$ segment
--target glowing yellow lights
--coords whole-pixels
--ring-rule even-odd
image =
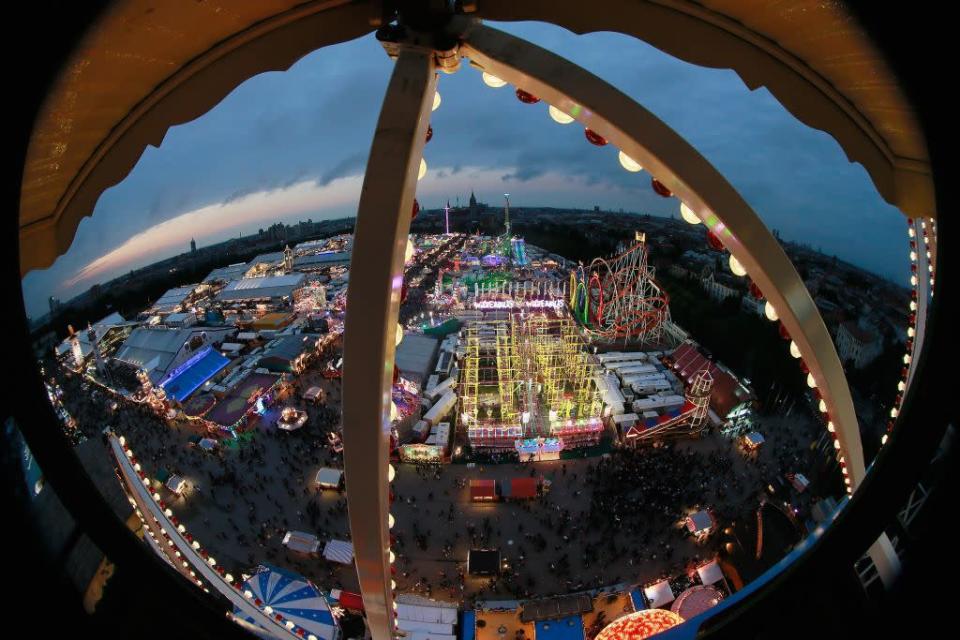
[[[835,426],[832,421],[828,421],[827,424],[827,430],[831,433],[835,433]]]
[[[394,601],[393,604],[393,608],[395,611],[398,610],[398,605],[396,601]]]
[[[908,327],[907,332],[908,337],[912,337],[911,338],[915,337],[915,329],[912,327]]]
[[[912,286],[917,286],[918,282],[918,279],[916,275],[911,275],[910,281]]]
[[[224,575],[226,581],[231,583],[234,581],[233,578],[232,574],[227,573],[225,576]]]
[[[730,254],[729,261],[729,266],[731,271],[736,275],[741,277],[747,274],[746,269],[742,265],[736,258],[736,257]],[[769,301],[767,304],[769,305]]]
[[[408,237],[404,257],[404,262],[409,263],[412,259],[415,254],[415,249],[412,241]]]
[[[822,413],[826,413],[827,411],[827,406],[824,400],[820,398],[819,403],[819,409]]]
[[[433,100],[432,107],[432,111],[434,111],[440,106],[441,102],[441,97],[438,90],[437,92],[436,90]]]
[[[388,526],[391,530],[393,528],[395,523],[395,519],[393,515],[392,514],[388,514]]]
[[[910,238],[914,238],[916,234],[915,230],[913,227],[909,227],[911,228],[908,228],[908,235]]]
[[[888,439],[888,434],[883,434],[881,438],[881,445],[885,445]]]
[[[216,564],[216,563],[215,559],[211,556],[207,560],[210,566],[215,566]]]
[[[125,445],[126,441],[124,436],[120,436],[118,439],[118,441],[121,446]]]
[[[916,311],[917,309],[917,305],[916,301],[911,301],[909,307],[911,311]]]
[[[269,615],[273,613],[273,609],[271,606],[267,605],[268,606],[264,607],[264,612]]]
[[[905,381],[901,380],[900,382],[899,380],[897,387],[899,392],[900,391],[904,391],[906,386]]]
[[[779,318],[775,308],[770,301],[765,302],[764,312],[766,317],[771,321],[777,321]]]
[[[395,346],[399,346],[402,341],[404,336],[403,327],[399,323],[396,325],[395,338]]]
[[[798,359],[801,357],[801,353],[798,347],[795,342],[791,340],[789,348],[790,355],[794,358]]]
[[[845,484],[849,486],[851,483],[850,479],[847,477],[845,477],[844,480]]]
[[[619,151],[618,157],[621,165],[624,169],[630,172],[638,172],[642,170],[642,166],[622,151]]]
[[[903,363],[905,364],[909,364],[911,360],[910,354],[905,354],[903,358]]]
[[[391,482],[394,480],[395,476],[395,470],[393,466],[392,465],[388,465],[388,481]]]
[[[684,203],[681,202],[680,207],[680,213],[682,218],[688,223],[694,225],[702,223],[698,215],[688,206]],[[731,270],[737,273],[733,268],[731,262]],[[740,276],[745,274],[736,274]]]
[[[898,415],[898,409],[895,407],[893,407],[890,412],[890,417],[895,419]]]
[[[391,579],[391,588],[392,590],[396,590],[397,586],[397,583],[395,582],[396,581]]]
[[[840,449],[840,445],[839,440],[834,440],[834,448],[838,450]]]
[[[421,180],[425,176],[427,172],[427,164],[425,159],[421,158],[419,167],[417,181]]]
[[[389,561],[391,564],[395,563],[396,558],[394,553],[391,549],[389,552]]]
[[[917,254],[915,251],[911,251],[909,255],[910,256],[910,260],[915,262],[917,259]]]
[[[484,83],[488,86],[495,88],[499,88],[505,86],[507,82],[498,77],[486,72],[483,72],[482,77]]]
[[[560,124],[567,124],[573,122],[574,118],[555,107],[550,104],[548,111],[551,118],[556,122]]]
[[[198,550],[200,549],[200,545],[199,542],[195,541],[194,540],[191,544],[191,545],[194,550]]]
[[[816,388],[817,384],[815,379],[812,373],[808,373],[807,376],[806,383],[807,381],[807,386],[811,388]]]

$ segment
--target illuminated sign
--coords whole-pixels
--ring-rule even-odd
[[[560,299],[546,299],[514,300],[480,300],[474,302],[474,308],[484,310],[488,309],[541,308],[548,308],[559,309],[564,305],[564,301]]]

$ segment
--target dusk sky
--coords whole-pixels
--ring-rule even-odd
[[[65,301],[96,283],[189,249],[191,237],[200,247],[280,222],[354,216],[374,127],[393,64],[372,35],[307,55],[288,71],[263,74],[247,81],[207,114],[169,131],[160,148],[148,148],[128,178],[102,195],[92,217],[82,221],[71,249],[49,269],[30,272],[22,281],[28,315],[35,317],[47,311],[51,294]],[[523,23],[496,26],[545,47],[590,70],[640,102],[677,131],[718,168],[771,228],[779,229],[782,239],[802,241],[905,285],[909,274],[904,216],[880,198],[862,166],[850,163],[834,139],[797,121],[764,89],[751,92],[732,71],[699,68],[675,59],[646,44],[623,35],[607,33],[579,36],[550,25]],[[650,189],[648,173],[630,174],[618,165],[616,148],[588,145],[578,124],[558,125],[548,117],[546,104],[524,105],[515,98],[511,87],[492,89],[483,84],[479,72],[465,63],[457,74],[440,76],[441,107],[431,115],[434,137],[424,151],[430,172],[417,186],[421,206],[434,209],[459,196],[464,203],[472,188],[480,200],[500,207],[503,191],[511,192],[511,205],[617,209],[663,215],[677,215],[678,200],[660,198]]]

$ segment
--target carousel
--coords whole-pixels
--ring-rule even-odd
[[[282,409],[280,417],[276,420],[276,425],[279,429],[287,431],[292,431],[302,428],[307,421],[308,417],[307,412],[289,406]]]
[[[678,625],[685,620],[679,615],[669,610],[653,608],[641,610],[619,618],[610,623],[596,636],[595,640],[644,640]]]

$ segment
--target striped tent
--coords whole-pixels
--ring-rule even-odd
[[[354,554],[352,542],[340,540],[334,540],[327,541],[323,553],[325,559],[342,564],[348,565],[352,563]]]
[[[260,565],[255,574],[244,583],[243,590],[251,592],[251,599],[262,608],[270,607],[272,613],[281,615],[284,621],[288,621],[305,630],[305,634],[324,640],[336,640],[340,637],[339,629],[326,600],[317,587],[302,576],[271,565]],[[237,609],[235,614],[253,624],[254,619],[243,616]]]

